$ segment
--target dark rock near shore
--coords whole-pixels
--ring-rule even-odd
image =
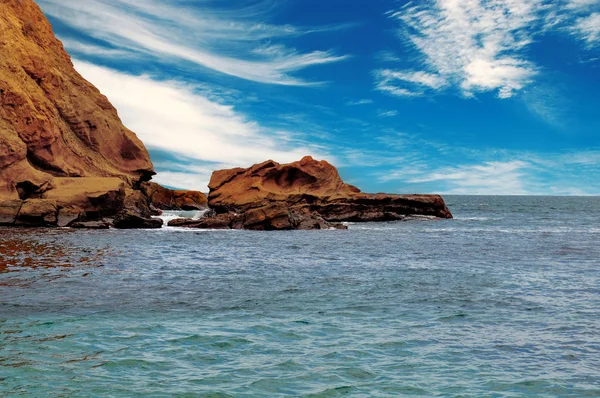
[[[235,219],[235,216],[228,214],[224,214],[216,216],[198,219],[190,219],[186,218],[171,220],[168,224],[168,226],[177,227],[198,228],[205,229],[231,229]]]
[[[114,227],[118,229],[154,229],[161,228],[163,224],[163,220],[154,218],[145,217],[141,216],[138,212],[133,211],[129,209],[124,209],[118,213],[114,218],[113,223]]]
[[[101,230],[110,229],[112,225],[111,223],[105,220],[99,220],[101,221],[80,222],[76,222],[70,225],[71,228],[78,229],[86,229]]]

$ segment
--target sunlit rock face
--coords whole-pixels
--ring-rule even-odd
[[[135,134],[122,125],[116,110],[102,94],[76,71],[61,42],[55,37],[50,24],[33,0],[3,0],[0,4],[0,128],[0,199],[19,199],[18,185],[28,184],[30,189],[43,191],[51,189],[54,177],[120,177],[132,183],[141,179],[148,179],[154,172],[147,150]]]
[[[0,201],[7,202],[0,206],[0,224],[22,226],[58,226],[82,218],[97,218],[114,215],[125,204],[127,189],[137,189],[141,182],[149,180],[154,172],[148,152],[137,136],[123,125],[116,110],[102,94],[76,71],[61,42],[55,38],[50,24],[33,0],[1,0],[0,5],[0,113]]]

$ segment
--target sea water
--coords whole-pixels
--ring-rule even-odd
[[[0,230],[0,396],[279,397],[290,396],[325,397],[345,396],[366,397],[600,397],[600,198],[447,196],[454,220],[351,224],[349,230],[272,232],[187,230],[168,228],[152,231]]]

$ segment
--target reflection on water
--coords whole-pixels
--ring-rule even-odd
[[[0,229],[0,273],[14,272],[24,268],[50,268],[98,265],[106,253],[106,249],[92,249],[88,247],[82,248],[64,241],[65,235],[75,233],[75,231],[69,230],[31,229]]]

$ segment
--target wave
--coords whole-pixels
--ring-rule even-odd
[[[162,219],[164,223],[163,227],[167,226],[168,222],[175,219],[183,218],[187,218],[197,220],[201,219],[208,211],[208,209],[204,210],[195,211],[173,210],[169,210],[163,211],[163,215],[154,217],[157,218]]]

